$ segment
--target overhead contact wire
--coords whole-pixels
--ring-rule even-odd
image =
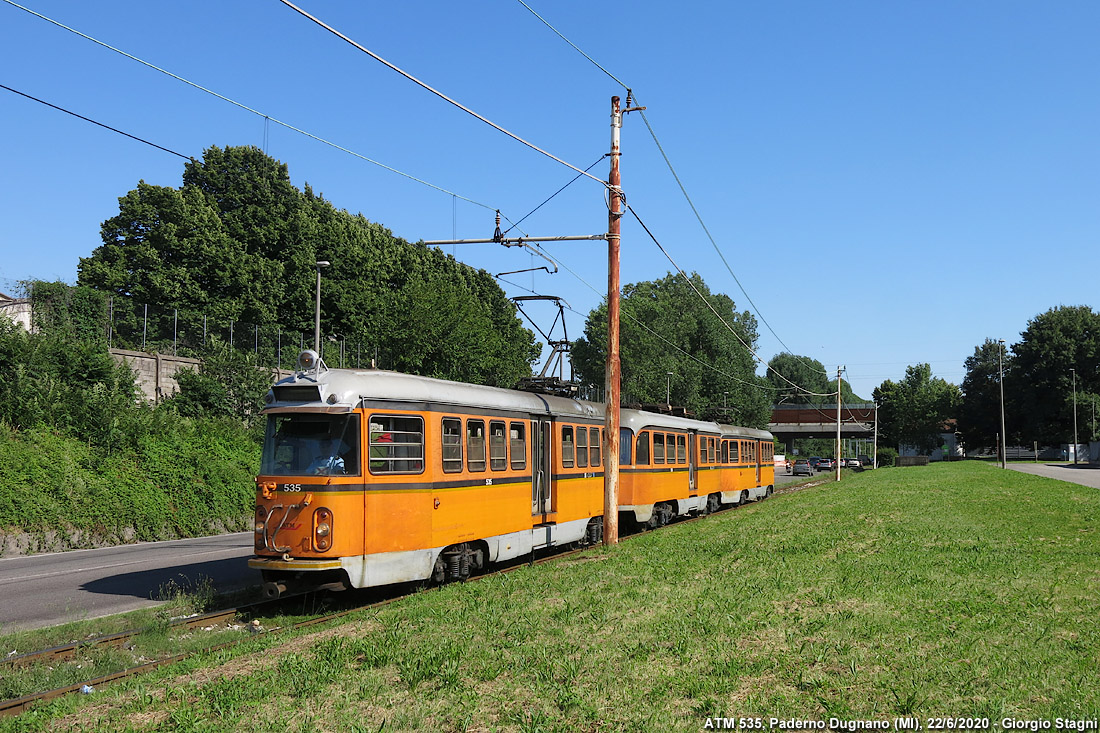
[[[579,173],[588,177],[606,187],[608,183],[563,160],[488,119],[398,67],[319,19],[298,7],[288,0],[279,0],[287,6],[399,74],[456,107],[527,147]]]
[[[520,219],[502,234],[506,234],[516,227],[526,219],[538,211],[543,206],[565,190],[567,188],[581,178],[582,174],[579,174],[571,180]],[[605,154],[587,168],[585,172],[589,171],[610,154]]]
[[[666,153],[642,108],[638,110],[657,148],[703,230],[728,271],[756,314],[775,338],[789,353],[793,353],[770,325],[737,277],[706,225]],[[629,96],[633,96],[636,106],[641,107],[638,97],[628,85],[603,66],[564,35],[523,0],[516,0],[550,30],[607,76],[625,89]]]
[[[773,372],[786,383],[805,394],[813,396],[835,396],[837,393],[815,393],[794,383],[764,361],[759,355],[723,317],[718,312],[710,302],[698,289],[687,274],[675,261],[665,248],[650,230],[634,209],[628,203],[626,207],[636,219],[643,229],[677,271],[683,277],[695,294],[699,297],[756,361],[766,366],[767,370]]]
[[[624,310],[620,313],[626,316],[630,321],[683,355],[702,366],[741,384],[763,390],[778,391],[780,388],[747,381],[725,371],[712,364],[706,362],[685,350],[660,333],[654,330],[632,314]],[[557,263],[584,285],[598,295],[604,295],[580,275],[559,259]],[[586,315],[569,306],[565,306],[567,310],[585,319]],[[539,244],[535,244],[539,249],[545,251]],[[536,291],[523,288],[533,293]]]
[[[53,19],[10,0],[2,1],[74,34],[203,92],[290,130],[420,184],[483,208],[493,211],[497,208],[466,197],[380,162],[369,157],[266,114],[133,55]]]
[[[1,88],[80,119],[163,151],[177,156],[186,160],[192,160],[191,156],[185,155],[152,142],[74,112],[4,85],[0,83]]]

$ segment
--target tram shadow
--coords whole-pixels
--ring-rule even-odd
[[[226,558],[217,560],[123,573],[87,581],[80,586],[83,591],[105,595],[128,596],[157,601],[171,600],[186,595],[203,596],[207,595],[214,596],[243,590],[260,584],[259,572],[247,567],[246,563],[239,558]]]

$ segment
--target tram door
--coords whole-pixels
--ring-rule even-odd
[[[532,504],[532,515],[545,514],[552,512],[552,499],[551,492],[552,488],[551,457],[552,453],[551,428],[551,422],[543,420],[531,420]]]
[[[762,483],[761,470],[761,462],[762,444],[758,443],[750,443],[754,454],[756,466],[756,478],[755,487],[760,487]]]
[[[688,469],[689,491],[693,493],[696,491],[696,471],[698,455],[697,450],[697,434],[691,431],[688,435]]]

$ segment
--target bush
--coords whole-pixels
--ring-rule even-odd
[[[899,455],[896,449],[888,447],[879,447],[877,455],[878,463],[878,467],[894,467],[896,459]]]
[[[224,401],[170,401],[155,407],[137,402],[134,376],[129,367],[112,359],[103,340],[79,337],[77,330],[51,327],[32,335],[0,318],[0,528],[39,534],[41,549],[193,536],[248,526],[254,495],[253,478],[259,462],[258,408],[269,379],[245,360],[215,353],[206,381],[223,389]]]

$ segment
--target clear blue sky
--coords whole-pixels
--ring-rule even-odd
[[[833,373],[843,363],[856,392],[866,398],[882,380],[901,378],[908,364],[930,362],[936,375],[959,384],[965,358],[987,337],[1016,341],[1030,318],[1059,304],[1096,306],[1100,228],[1100,4],[1093,2],[638,2],[616,5],[530,0],[535,10],[637,93],[666,152],[740,282],[778,338],[761,322],[759,354],[766,360],[787,348],[819,360]],[[290,125],[518,218],[576,175],[435,97],[276,1],[183,3],[23,0],[33,10]],[[396,175],[177,81],[0,0],[0,83],[191,157],[212,145],[257,145],[288,165],[295,186],[308,182],[338,206],[362,214],[410,240],[483,237],[493,232],[492,212]],[[610,97],[624,90],[550,31],[518,2],[302,2],[302,7],[393,63],[517,134],[583,169],[608,149]],[[138,182],[180,186],[183,160],[0,89],[0,283],[31,278],[75,280],[79,260],[99,245],[99,226]],[[640,117],[631,115],[623,126],[623,184],[629,200],[681,265],[748,310],[750,305],[698,225]],[[591,234],[607,230],[601,186],[582,179],[521,225],[531,235]],[[557,294],[585,315],[601,296],[564,269],[511,276],[507,292]],[[662,278],[672,266],[629,217],[623,229],[622,282]],[[547,250],[601,293],[607,288],[603,243],[552,244]],[[457,249],[458,258],[494,273],[544,264],[517,250],[472,244]],[[583,317],[569,315],[569,336],[582,334]]]

